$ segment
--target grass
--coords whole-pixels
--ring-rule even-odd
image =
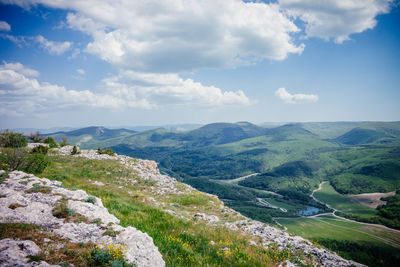
[[[145,201],[149,197],[157,197],[149,191],[149,186],[139,182],[129,183],[131,179],[140,180],[133,172],[115,161],[109,160],[98,161],[79,158],[51,156],[51,164],[41,176],[49,178],[63,176],[63,185],[69,188],[77,188],[85,190],[90,194],[101,198],[105,206],[113,214],[120,219],[122,226],[133,226],[151,236],[166,262],[167,266],[271,266],[278,263],[261,249],[253,246],[249,246],[250,237],[242,236],[237,232],[229,230],[221,226],[211,226],[201,221],[197,222],[182,219],[171,215],[154,206],[151,202]],[[171,202],[181,204],[179,208],[183,213],[191,211],[193,205],[197,206],[197,211],[201,211],[207,206],[214,207],[209,202],[215,199],[202,194],[190,194],[186,196],[181,195],[161,196],[156,199],[161,203],[165,197],[169,208]],[[212,245],[213,242],[231,242],[229,249],[232,253],[223,253],[223,247]],[[107,188],[92,186],[91,182],[94,178],[98,181],[108,184]],[[217,205],[213,212],[223,217]],[[275,254],[279,255],[280,251]]]
[[[342,256],[346,258],[355,260],[362,263],[373,266],[394,266],[388,263],[399,261],[400,249],[400,235],[398,231],[385,229],[376,226],[364,225],[335,218],[331,216],[323,216],[316,218],[281,218],[277,219],[283,226],[287,227],[287,231],[292,234],[298,235],[308,239],[313,240],[326,246],[336,251]],[[365,254],[369,251],[370,255]],[[376,251],[380,252],[373,255]]]
[[[33,187],[25,191],[27,193],[39,193],[50,194],[51,192],[51,188],[46,186],[43,186],[38,184],[34,184]]]
[[[321,190],[315,192],[314,195],[317,199],[323,202],[328,204],[332,207],[342,212],[357,215],[363,218],[370,218],[376,215],[377,211],[372,208],[354,202],[350,199],[345,196],[340,194],[328,183],[324,183]]]

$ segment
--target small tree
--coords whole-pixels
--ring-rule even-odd
[[[24,147],[27,145],[27,141],[24,135],[20,133],[15,133],[11,131],[7,130],[3,131],[5,132],[0,133],[0,145],[4,147],[17,148]]]
[[[62,142],[59,143],[60,147],[62,147],[68,145],[67,140],[67,138],[66,137],[62,137]]]
[[[78,150],[77,146],[75,144],[72,150],[71,155],[75,155],[80,153]]]
[[[28,139],[35,143],[37,143],[42,142],[43,138],[43,137],[40,136],[40,132],[38,131],[35,133],[30,133],[30,136],[29,134]]]
[[[57,143],[55,141],[52,137],[48,137],[42,142],[49,144],[50,148],[54,148],[58,147]]]

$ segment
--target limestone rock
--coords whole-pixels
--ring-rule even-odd
[[[33,241],[27,240],[22,240],[17,241],[9,238],[0,240],[0,266],[8,267],[15,266],[27,267],[34,266],[43,266],[41,267],[50,266],[56,266],[54,265],[50,265],[43,261],[39,263],[37,262],[32,262],[28,263],[29,259],[28,260],[27,256],[35,256],[39,254],[41,250]]]
[[[0,186],[0,195],[6,196],[0,199],[0,223],[10,223],[14,222],[35,224],[43,226],[46,230],[76,243],[83,242],[92,242],[100,245],[105,242],[110,242],[122,244],[128,247],[124,257],[130,262],[138,266],[165,266],[163,259],[151,237],[132,227],[125,228],[118,225],[119,220],[106,209],[99,198],[95,198],[95,203],[85,202],[89,196],[84,190],[77,190],[73,191],[60,187],[61,183],[57,181],[51,181],[44,178],[40,178],[18,171],[12,171],[7,178]],[[27,263],[25,257],[32,254],[21,253],[17,250],[18,244],[15,246],[11,246],[12,242],[7,240],[3,242],[5,248],[0,246],[0,266],[48,266],[46,262],[38,263]],[[76,223],[66,222],[62,219],[56,218],[52,213],[53,209],[62,198],[67,198],[67,207],[90,219],[101,219],[101,226],[94,223]],[[115,231],[117,231],[115,237],[103,236],[109,223],[112,223]],[[35,187],[46,187],[44,192],[26,191]],[[32,245],[31,241],[26,241],[30,248],[36,253],[34,249],[36,245]],[[17,207],[10,208],[10,204],[18,204]],[[15,258],[14,255],[23,255],[19,258]]]

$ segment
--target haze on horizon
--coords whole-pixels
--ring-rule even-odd
[[[254,1],[229,0],[185,1],[127,1],[30,0],[26,1],[0,0],[0,128],[47,128],[64,126],[79,127],[98,125],[106,126],[163,125],[174,124],[248,121],[253,123],[274,122],[349,121],[400,121],[400,115],[400,60],[400,9],[397,1],[389,0],[330,0],[317,3],[307,0]]]

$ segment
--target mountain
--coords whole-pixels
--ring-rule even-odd
[[[400,136],[400,126],[398,123],[380,122],[370,122],[368,123],[364,123],[357,127],[338,137],[332,140],[341,144],[352,145],[368,144],[375,143],[379,144],[390,143],[396,141]]]
[[[191,131],[181,136],[181,140],[192,142],[194,146],[199,146],[216,145],[229,143],[238,141],[244,139],[262,135],[266,132],[266,129],[255,125],[248,122],[240,122],[236,123],[217,123],[209,124],[197,129]]]
[[[136,131],[125,129],[109,129],[104,127],[98,126],[90,126],[92,127],[87,127],[71,131],[61,131],[43,135],[45,136],[49,136],[53,137],[56,141],[60,141],[63,137],[67,138],[67,141],[72,144],[76,144],[84,146],[89,146],[95,144],[97,144],[102,141],[130,135],[136,133]]]

